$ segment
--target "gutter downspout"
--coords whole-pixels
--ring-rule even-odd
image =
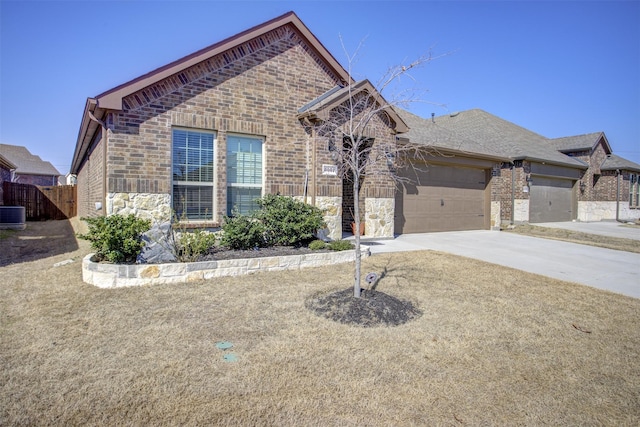
[[[106,124],[102,121],[96,118],[93,113],[89,109],[88,114],[90,118],[101,126],[102,142],[103,147],[102,176],[102,190],[103,188],[102,201],[103,204],[102,209],[102,215],[106,217],[106,196],[107,190],[106,186],[107,176],[106,168],[107,162],[107,129]]]

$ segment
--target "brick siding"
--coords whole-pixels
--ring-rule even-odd
[[[237,49],[219,55],[128,97],[123,100],[124,110],[113,114],[107,122],[110,131],[107,158],[107,193],[171,193],[171,167],[172,127],[180,127],[216,131],[217,210],[215,219],[219,221],[226,212],[226,136],[230,133],[264,136],[265,192],[289,195],[302,195],[305,177],[306,163],[313,145],[303,127],[296,118],[298,108],[321,95],[336,85],[339,80],[318,59],[293,28],[285,27],[245,44],[243,54]],[[322,176],[317,170],[318,196],[340,194],[342,184],[339,178]],[[317,146],[317,166],[330,160],[325,146]]]
[[[77,174],[77,200],[78,216],[83,217],[92,217],[104,215],[105,195],[103,184],[103,170],[104,166],[103,159],[103,140],[99,139],[93,143],[87,158]],[[104,206],[102,210],[96,210],[96,203],[100,203]]]

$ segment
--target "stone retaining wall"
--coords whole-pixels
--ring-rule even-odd
[[[355,260],[355,250],[317,253],[297,255],[241,259],[211,261],[188,263],[144,264],[125,265],[98,263],[92,261],[93,254],[89,254],[83,259],[82,266],[83,281],[101,288],[107,288],[161,284],[174,284],[196,282],[224,276],[236,276],[268,271],[294,270],[350,262]],[[363,258],[371,255],[368,247],[362,247],[361,252]]]

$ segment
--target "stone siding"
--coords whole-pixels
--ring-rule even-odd
[[[521,223],[529,221],[529,199],[515,199],[514,219],[514,223]]]
[[[166,194],[142,193],[108,193],[106,200],[106,215],[111,215],[115,214],[126,215],[132,214],[145,219],[149,219],[158,224],[171,221],[172,215],[170,195]]]
[[[84,282],[102,288],[111,288],[163,284],[174,284],[198,282],[226,276],[238,276],[255,273],[272,271],[293,270],[355,261],[355,250],[275,257],[212,261],[188,263],[147,264],[123,265],[96,263],[92,261],[93,254],[86,255],[82,263],[82,274]],[[362,258],[370,256],[370,249],[364,246],[361,250]]]
[[[319,197],[316,198],[316,206],[323,211],[323,216],[327,225],[328,233],[326,237],[332,240],[338,240],[342,239],[342,225],[341,227],[342,219],[342,201],[341,197]]]
[[[502,224],[501,213],[501,201],[491,201],[490,214],[490,228],[493,230],[499,230]]]
[[[578,216],[577,218],[579,221],[590,222],[606,220],[614,220],[618,217],[621,220],[635,220],[640,219],[640,209],[630,209],[628,201],[621,201],[619,204],[614,201],[578,201]],[[619,210],[617,216],[617,210]]]
[[[385,237],[394,238],[394,220],[395,198],[374,198],[370,197],[365,200],[365,237]]]

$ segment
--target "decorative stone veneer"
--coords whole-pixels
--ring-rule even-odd
[[[605,220],[615,220],[616,218],[617,203],[614,201],[578,201],[578,214],[577,219],[580,221],[589,222]],[[640,209],[629,209],[629,202],[620,202],[618,216],[620,220],[634,220],[640,218]]]
[[[394,237],[394,222],[395,198],[376,198],[368,197],[365,201],[365,233],[366,237]]]
[[[316,199],[316,206],[323,211],[323,216],[327,225],[328,233],[327,237],[333,240],[340,240],[342,237],[342,197],[334,197],[318,196]]]
[[[268,271],[297,270],[310,267],[316,267],[354,261],[355,257],[355,250],[345,251],[307,254],[301,255],[212,261],[189,263],[146,264],[123,265],[96,263],[91,260],[94,254],[89,254],[83,259],[82,266],[83,281],[101,288],[108,288],[163,284],[175,284],[197,282],[214,278],[228,276],[237,276]],[[361,250],[362,257],[366,258],[371,254],[368,247],[364,246]]]
[[[529,199],[515,199],[514,214],[514,222],[518,223],[521,222],[529,222]]]
[[[119,214],[122,215],[134,214],[141,218],[150,219],[154,222],[159,223],[170,221],[172,213],[171,206],[171,196],[167,194],[135,193],[108,193],[106,200],[107,203],[106,210],[107,215]]]
[[[490,228],[494,230],[499,230],[501,225],[501,201],[491,201],[490,224]]]

